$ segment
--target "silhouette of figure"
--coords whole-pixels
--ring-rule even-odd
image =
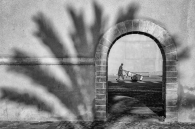
[[[118,82],[120,80],[120,76],[123,80],[124,81],[123,68],[123,64],[122,62],[118,70],[118,80],[117,78]]]

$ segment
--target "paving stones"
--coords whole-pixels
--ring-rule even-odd
[[[129,120],[133,120],[132,119],[128,117],[125,117],[120,120],[124,122],[120,122],[118,121],[106,122],[70,122],[66,121],[58,122],[25,122],[1,121],[0,124],[0,129],[195,129],[195,124],[191,123],[169,123],[146,121],[137,121],[129,122]]]

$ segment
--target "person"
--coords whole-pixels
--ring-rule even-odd
[[[124,81],[123,68],[123,64],[122,62],[118,70],[118,79],[117,79],[119,82],[120,76],[123,80]]]

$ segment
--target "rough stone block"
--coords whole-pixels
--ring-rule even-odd
[[[177,90],[173,91],[175,90],[170,90],[166,89],[166,99],[169,100],[177,100],[178,97]]]
[[[104,87],[102,88],[107,88],[107,83],[104,83]]]
[[[106,111],[106,106],[95,106],[96,111]]]
[[[96,117],[100,117],[105,118],[106,116],[106,111],[96,111],[95,114]]]
[[[166,66],[166,70],[167,72],[171,72],[176,71],[176,66]]]
[[[159,37],[161,37],[161,34],[163,30],[160,26],[156,26],[154,30],[153,35],[155,38],[159,40]]]
[[[177,78],[169,77],[167,77],[166,80],[167,83],[177,83]]]
[[[148,22],[147,31],[149,34],[153,35],[156,25],[154,23],[150,22]]]
[[[169,40],[170,36],[165,29],[159,26],[157,26],[157,30],[155,31],[158,31],[158,34],[154,34],[155,36],[161,44],[164,48],[165,47],[168,46],[167,41],[168,38]],[[157,37],[157,35],[158,35],[158,36]]]
[[[167,83],[166,86],[167,91],[168,90],[177,91],[178,85],[177,83]]]
[[[166,115],[165,122],[174,122],[178,121],[178,113],[176,112],[166,112]]]
[[[162,45],[165,46],[166,46],[165,43],[166,39],[168,39],[170,37],[166,30],[163,28],[162,27],[160,33],[157,38]]]
[[[177,106],[177,102],[178,98],[177,91],[167,90],[166,95],[166,104],[167,108],[169,106]]]
[[[106,76],[100,76],[102,77],[98,76],[100,77],[96,77],[96,82],[106,82]]]
[[[96,65],[100,65],[100,66],[104,65],[104,67],[107,63],[107,61],[105,60],[96,60],[95,63]]]
[[[96,82],[96,87],[97,89],[100,88],[98,89],[103,88],[105,89],[106,87],[106,82]]]
[[[133,25],[132,20],[127,20],[129,21],[125,21],[125,25],[127,29],[127,32],[132,32],[133,28]]]
[[[139,24],[140,24],[139,20],[133,20],[132,23],[133,27],[132,28],[133,31],[140,31],[139,28]]]
[[[177,117],[178,116],[178,112],[176,111],[166,111],[166,117],[172,116],[173,117]]]
[[[121,34],[117,27],[118,26],[113,26],[115,27],[110,28],[105,34],[103,37],[111,43],[115,40],[117,40],[115,39],[121,35]],[[110,43],[110,45],[111,45],[111,44]],[[108,47],[109,47],[109,46],[108,45]]]
[[[108,67],[104,66],[96,66],[95,69],[96,67],[96,72],[106,72],[106,68]]]
[[[106,95],[104,94],[105,95],[101,94],[99,95],[98,93],[96,96],[96,99],[106,99]]]
[[[106,89],[96,89],[96,94],[106,94]]]
[[[121,34],[123,34],[127,33],[127,29],[124,22],[120,22],[122,23],[118,23],[117,26],[117,27]]]
[[[106,76],[108,74],[105,72],[96,72],[96,76]]]
[[[95,83],[95,88],[104,88],[104,83],[98,83],[100,82],[96,83],[98,82]]]
[[[176,71],[168,72],[167,70],[166,75],[166,77],[172,77],[176,78],[177,76],[177,72]]]
[[[176,106],[167,106],[166,108],[166,112],[177,112],[178,111],[178,107]]]
[[[147,26],[148,22],[143,20],[139,20],[139,31],[143,32],[147,32]]]
[[[171,53],[172,52],[176,52],[176,46],[173,44],[170,45],[165,47],[164,48],[165,54]]]
[[[175,52],[171,52],[173,53],[166,54],[166,60],[177,60],[177,53]]]
[[[102,45],[104,44],[98,44],[96,51],[96,52],[100,52],[107,53],[109,49],[107,48],[109,47]]]
[[[100,60],[101,59],[105,60],[107,57],[107,53],[100,52],[96,52],[95,56],[96,60]]]
[[[95,120],[98,121],[106,121],[106,116],[101,117],[99,116],[95,116]],[[95,129],[105,129],[101,127],[103,126],[96,126]]]
[[[167,61],[169,60],[165,61],[167,66],[172,65],[176,65],[176,61]]]
[[[177,100],[166,100],[166,106],[177,106]]]
[[[170,35],[167,35],[162,44],[166,47],[167,47],[171,45],[175,45],[174,41]]]
[[[109,41],[103,37],[102,37],[99,42],[99,44],[100,44],[108,48],[109,48],[109,46],[113,43]]]
[[[96,105],[106,105],[106,100],[102,99],[96,99],[95,102]]]

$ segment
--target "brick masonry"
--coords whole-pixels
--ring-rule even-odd
[[[96,72],[95,75],[96,77],[95,82],[95,86],[96,90],[95,91],[96,95],[95,102],[95,116],[96,120],[101,121],[102,121],[106,120],[106,116],[107,96],[106,98],[107,90],[106,92],[107,80],[106,76],[107,74],[107,58],[109,50],[114,43],[114,41],[118,39],[121,36],[128,34],[136,33],[137,34],[144,34],[149,35],[158,41],[160,45],[160,49],[162,50],[165,58],[163,60],[163,80],[165,85],[162,85],[165,93],[163,93],[165,98],[166,102],[165,101],[166,109],[166,115],[165,122],[172,122],[177,121],[177,97],[178,99],[177,90],[177,70],[176,66],[177,58],[177,50],[173,40],[167,31],[163,28],[159,26],[152,22],[144,20],[140,20],[136,19],[137,20],[130,20],[119,23],[114,26],[107,31],[100,40],[100,41],[96,49],[95,60],[95,68]]]

